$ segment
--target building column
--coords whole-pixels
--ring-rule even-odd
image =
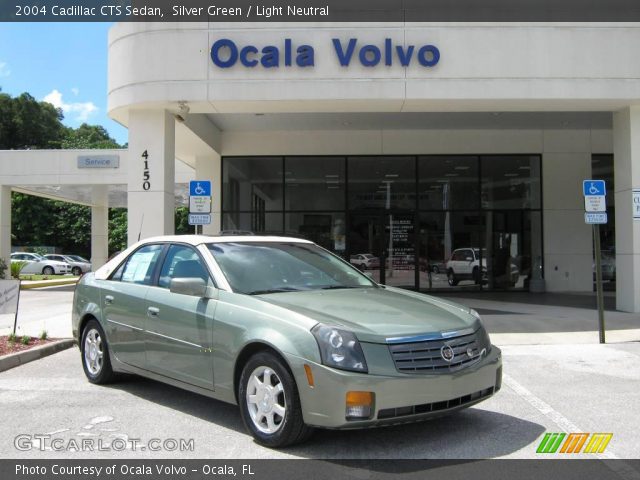
[[[220,155],[214,152],[213,154],[206,156],[196,156],[196,167],[195,178],[198,180],[210,180],[212,184],[212,193],[211,224],[203,226],[203,234],[215,235],[220,232],[222,223],[221,220],[221,159]]]
[[[3,185],[0,188],[0,256],[5,262],[7,266],[7,270],[5,274],[6,278],[11,278],[10,264],[11,242],[11,229],[12,219],[11,196],[11,187]]]
[[[640,240],[640,221],[634,221],[632,211],[632,188],[640,188],[640,106],[633,106],[613,114],[614,163],[616,242],[616,306],[618,310],[630,312],[640,312]]]
[[[130,245],[145,238],[162,235],[171,235],[175,233],[175,120],[173,115],[163,110],[131,110],[129,114],[129,153],[128,178],[128,244]]]
[[[102,185],[95,185],[92,189],[91,226],[91,256],[92,270],[94,271],[106,263],[108,256],[108,191],[106,186]]]

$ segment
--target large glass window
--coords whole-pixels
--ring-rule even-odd
[[[427,156],[418,158],[419,176],[418,190],[419,202],[419,208],[425,210],[448,210],[477,209],[479,205],[479,181],[478,177],[479,163],[478,157],[472,156]]]
[[[406,155],[408,156],[241,157],[223,158],[223,229],[229,231],[280,234],[306,238],[337,254],[378,281],[391,285],[423,289],[527,289],[530,278],[540,278],[542,271],[541,194],[540,155]],[[454,255],[459,263],[450,263]]]
[[[344,158],[336,157],[285,157],[285,210],[343,210],[345,206],[345,163]]]
[[[540,156],[504,155],[502,156],[481,156],[482,209],[532,209],[540,208]]]
[[[283,182],[282,157],[249,157],[247,158],[235,158],[231,161],[224,162],[223,169],[223,196],[225,200],[223,207],[224,211],[251,211],[258,200],[262,201],[264,211],[281,211],[283,207]]]
[[[415,210],[415,157],[384,157],[353,157],[348,159],[349,190],[348,188],[349,208],[353,210],[382,209],[392,209]]]

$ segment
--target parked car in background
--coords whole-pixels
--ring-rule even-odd
[[[152,237],[132,246],[93,273],[82,276],[77,285],[72,310],[72,329],[81,351],[80,360],[88,381],[99,385],[114,380],[114,372],[133,373],[237,405],[246,428],[260,444],[277,448],[305,441],[314,428],[351,429],[419,421],[455,412],[491,397],[502,386],[501,350],[492,344],[477,311],[446,300],[378,284],[339,257],[309,241],[294,238],[255,236],[191,236]]]
[[[486,278],[486,255],[482,260],[482,268],[480,265],[480,248],[461,248],[453,251],[449,260],[446,264],[447,278],[450,286],[456,286],[462,280],[472,280],[478,285],[482,278]]]
[[[22,252],[16,252],[11,254],[11,262],[27,262],[20,271],[21,274],[37,274],[50,275],[67,274],[71,273],[72,268],[70,264],[66,262],[48,259],[36,253]]]
[[[456,286],[462,280],[472,280],[476,284],[487,281],[487,254],[485,249],[482,249],[482,255],[480,248],[461,248],[453,251],[451,257],[446,264],[447,279],[450,286]],[[510,256],[506,255],[504,257],[503,269],[498,267],[497,253],[494,259],[493,270],[493,279],[496,285],[509,286],[515,286],[519,279],[520,274],[519,269]],[[507,270],[507,261],[509,266]]]
[[[429,259],[425,257],[420,257],[419,262],[420,271],[425,272],[430,271],[435,274],[444,273],[446,270],[445,260],[441,260]]]
[[[601,259],[602,275],[602,280],[605,281],[616,282],[616,264],[615,255],[603,252],[602,253]],[[593,279],[595,283],[596,277],[596,266],[594,261],[592,266],[593,272]]]
[[[350,263],[354,266],[362,270],[375,269],[380,268],[380,262],[378,257],[368,253],[362,254],[350,255]]]
[[[71,266],[71,273],[74,275],[79,276],[90,271],[91,271],[91,263],[87,260],[82,257],[75,255],[49,254],[45,254],[44,258],[51,260],[67,263]]]

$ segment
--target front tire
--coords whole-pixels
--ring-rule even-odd
[[[447,277],[448,283],[450,286],[457,286],[459,282],[459,281],[456,277],[452,269],[449,269],[447,273]]]
[[[95,384],[104,384],[112,382],[115,378],[110,361],[108,346],[105,334],[102,328],[97,320],[91,319],[86,325],[83,331],[81,343],[81,355],[83,368],[88,381]]]
[[[72,275],[76,276],[80,276],[82,274],[82,270],[81,268],[76,266],[72,268]]]
[[[54,275],[55,273],[54,268],[50,266],[45,266],[42,271],[42,274],[45,275]]]
[[[250,358],[244,367],[241,376],[238,389],[238,400],[243,421],[248,430],[259,444],[273,448],[279,448],[298,443],[307,439],[312,432],[311,428],[304,424],[300,401],[295,380],[282,360],[271,352],[260,352]]]

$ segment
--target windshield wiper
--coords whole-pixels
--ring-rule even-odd
[[[300,291],[299,289],[291,287],[282,287],[284,288],[273,289],[257,290],[250,292],[248,292],[248,295],[258,295],[265,294],[278,293],[287,292]]]

